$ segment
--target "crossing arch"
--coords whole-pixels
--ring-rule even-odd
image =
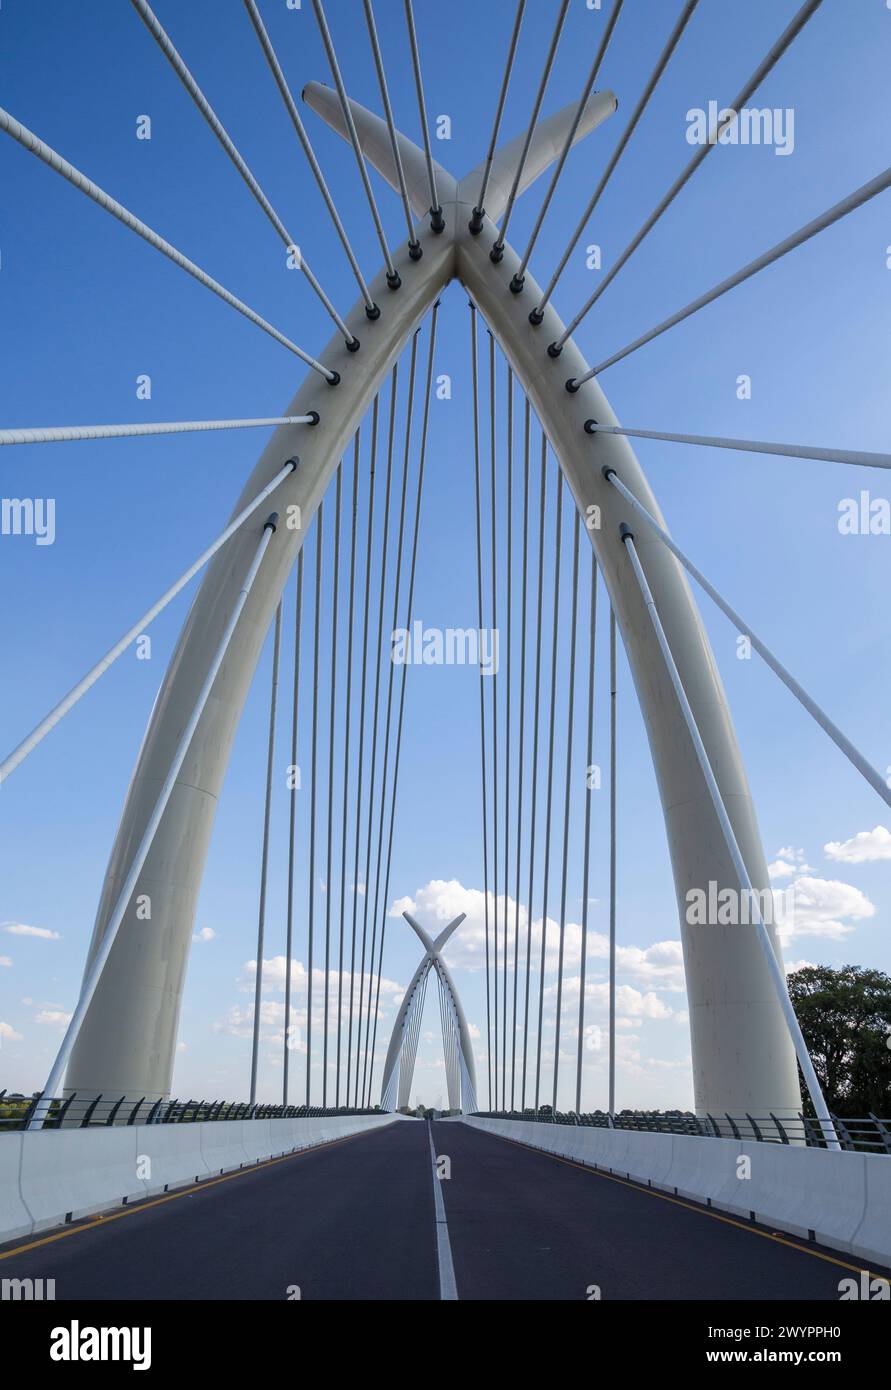
[[[659,507],[627,439],[603,432],[593,444],[584,424],[618,425],[596,378],[567,394],[565,380],[584,377],[589,366],[571,338],[556,358],[541,350],[564,335],[564,326],[550,301],[534,325],[528,311],[542,293],[527,269],[522,294],[509,292],[521,260],[508,241],[498,262],[489,257],[499,215],[555,160],[575,120],[574,140],[588,136],[616,107],[612,93],[593,93],[580,120],[575,103],[538,125],[525,151],[522,138],[505,146],[491,162],[482,235],[472,232],[481,169],[459,181],[435,165],[442,231],[426,218],[429,202],[425,152],[399,134],[398,147],[422,257],[409,244],[390,253],[400,287],[385,267],[369,286],[380,317],[371,317],[361,297],[345,320],[362,351],[352,351],[338,332],[320,357],[340,380],[310,374],[286,410],[289,417],[319,416],[313,429],[284,424],[275,431],[235,506],[236,513],[273,479],[287,457],[300,461],[274,494],[280,512],[299,506],[303,530],[280,529],[263,559],[138,881],[138,891],[152,895],[154,928],[149,936],[125,916],[72,1049],[65,1089],[153,1097],[169,1093],[185,967],[216,802],[250,682],[282,590],[338,460],[396,356],[449,281],[460,280],[489,325],[536,410],[584,520],[599,508],[599,526],[586,527],[615,610],[642,707],[661,796],[680,912],[690,1009],[696,1103],[699,1110],[788,1114],[800,1108],[795,1054],[756,935],[718,927],[697,932],[686,927],[683,910],[689,888],[736,883],[735,872],[643,601],[618,535],[628,511],[601,471],[610,467],[657,519]],[[190,610],[145,734],[106,874],[87,963],[89,973],[175,749],[251,564],[260,521],[246,525],[214,559]],[[640,535],[638,550],[753,884],[769,886],[756,817],[724,692],[695,603],[677,561],[651,536]],[[357,103],[348,104],[364,155],[393,187],[400,178],[386,124]],[[339,134],[350,135],[334,91],[311,83],[303,97]]]

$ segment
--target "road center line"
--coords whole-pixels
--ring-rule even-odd
[[[428,1135],[431,1157],[431,1166],[434,1196],[440,1295],[441,1301],[456,1301],[458,1297],[446,1214],[440,1180],[437,1173],[437,1156],[433,1138],[433,1124],[431,1120],[428,1124]]]

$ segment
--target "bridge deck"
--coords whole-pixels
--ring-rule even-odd
[[[56,1279],[56,1299],[285,1299],[296,1284],[306,1300],[427,1300],[440,1298],[432,1163],[427,1124],[399,1122],[372,1133],[299,1154],[0,1249],[0,1277]],[[451,1178],[441,1183],[459,1299],[586,1299],[595,1284],[605,1300],[729,1299],[838,1301],[840,1279],[850,1276],[852,1263],[842,1254],[802,1245],[554,1158],[458,1123],[433,1124],[435,1150],[451,1160]]]

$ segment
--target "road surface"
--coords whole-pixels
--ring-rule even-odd
[[[456,1122],[432,1124],[433,1147],[451,1176],[435,1179],[428,1123],[400,1121],[379,1130],[252,1168],[0,1248],[0,1278],[54,1279],[56,1300],[285,1300],[439,1300],[442,1263],[450,1256],[459,1300],[837,1300],[840,1282],[857,1262],[825,1250],[595,1172]],[[437,1219],[434,1182],[443,1195],[445,1222]]]

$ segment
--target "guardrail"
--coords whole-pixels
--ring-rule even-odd
[[[125,1098],[81,1097],[74,1091],[70,1096],[53,1099],[43,1125],[45,1129],[103,1127],[117,1125],[164,1124],[271,1119],[322,1118],[341,1116],[361,1116],[381,1113],[378,1107],[369,1108],[288,1106],[219,1100],[174,1099],[149,1101],[144,1097],[134,1102]],[[25,1130],[42,1096],[12,1097],[0,1090],[0,1130]]]
[[[0,1133],[0,1243],[173,1191],[201,1185],[224,1175],[406,1121],[399,1115],[381,1112],[357,1115],[233,1118],[231,1122],[109,1123],[54,1127],[51,1134],[39,1129]]]
[[[789,1232],[800,1242],[813,1242],[843,1251],[847,1260],[854,1256],[859,1268],[891,1267],[891,1167],[886,1150],[843,1151],[794,1141],[763,1142],[767,1127],[759,1122],[762,1143],[752,1134],[736,1138],[728,1127],[718,1137],[703,1116],[699,1132],[679,1129],[678,1123],[696,1118],[689,1115],[616,1115],[616,1120],[649,1121],[651,1126],[577,1124],[566,1115],[560,1124],[551,1115],[488,1118],[473,1114],[464,1120],[470,1126],[616,1178],[626,1180],[727,1213],[739,1224],[757,1223],[771,1231]],[[654,1129],[660,1118],[678,1125],[673,1131]],[[844,1119],[845,1129],[856,1122]],[[741,1135],[740,1119],[733,1119]]]
[[[818,1123],[802,1113],[793,1118],[770,1115],[766,1117],[719,1115],[698,1116],[690,1112],[619,1112],[612,1116],[602,1111],[579,1114],[575,1112],[553,1112],[549,1106],[538,1110],[474,1112],[481,1118],[522,1120],[542,1123],[705,1137],[744,1139],[776,1144],[790,1144],[826,1148],[826,1142]],[[891,1154],[891,1121],[871,1114],[866,1118],[831,1117],[842,1149],[852,1151]]]

